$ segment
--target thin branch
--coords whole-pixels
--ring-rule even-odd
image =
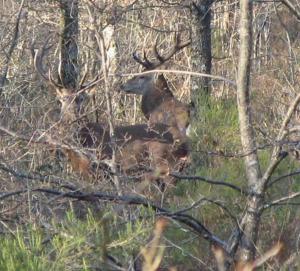
[[[137,195],[124,195],[120,196],[112,194],[105,193],[99,192],[92,193],[70,192],[68,193],[64,193],[66,197],[75,198],[79,200],[85,200],[90,201],[95,199],[103,201],[107,201],[117,203],[123,203],[133,205],[142,205],[145,207],[149,207],[156,211],[158,216],[164,216],[173,219],[182,223],[189,227],[205,239],[211,242],[220,246],[225,249],[226,247],[226,243],[214,235],[199,221],[189,215],[183,214],[175,214],[159,206],[147,199],[141,197]],[[32,191],[48,193],[58,195],[62,194],[62,192],[48,189],[36,189]]]
[[[300,170],[299,170],[292,172],[288,174],[283,175],[276,178],[269,182],[267,186],[268,188],[270,187],[279,181],[289,177],[295,176],[300,174]]]
[[[173,70],[155,69],[155,70],[140,72],[141,73],[137,73],[125,74],[127,73],[121,74],[110,74],[109,76],[115,77],[116,76],[126,77],[133,76],[137,76],[145,74],[158,73],[171,73],[178,74],[189,75],[197,77],[206,77],[222,81],[224,81],[227,83],[236,87],[236,82],[233,81],[221,76],[214,75],[196,72],[191,71]]]
[[[282,204],[290,200],[300,197],[300,192],[295,192],[297,193],[293,193],[289,195],[273,201],[269,203],[264,205],[262,209],[264,210],[273,206]]]
[[[282,141],[286,136],[288,134],[288,130],[287,127],[296,109],[300,102],[300,92],[296,97],[292,104],[291,104],[283,121],[279,132],[277,137],[275,141],[278,142]],[[281,149],[279,146],[275,146],[273,150],[270,163],[263,176],[261,181],[262,181],[264,185],[267,185],[270,178],[274,171],[282,160],[282,158],[280,154]]]
[[[38,188],[30,190],[32,192],[48,193],[48,194],[70,198],[79,200],[84,201],[94,202],[100,200],[100,201],[111,202],[117,204],[141,205],[147,208],[151,208],[155,211],[157,216],[162,216],[167,217],[173,220],[178,221],[187,226],[200,236],[213,244],[217,245],[221,247],[226,251],[227,244],[222,240],[213,234],[199,221],[193,217],[189,215],[185,214],[177,214],[161,207],[157,205],[151,201],[145,198],[141,197],[137,195],[122,195],[122,196],[114,194],[101,192],[88,193],[84,193],[80,191],[66,192],[44,188]],[[16,191],[3,194],[0,199],[5,199],[12,196],[17,195],[28,192],[29,190],[25,188],[25,190]]]
[[[27,192],[29,190],[27,189],[23,189],[21,190],[15,191],[4,193],[0,193],[0,200],[3,200],[10,197],[17,195],[23,194]]]
[[[237,218],[230,212],[228,208],[219,202],[215,201],[216,200],[209,199],[205,197],[203,197],[201,198],[195,202],[190,206],[183,209],[179,210],[173,213],[176,214],[180,214],[185,213],[188,211],[198,207],[201,203],[205,201],[213,204],[219,207],[225,211],[228,215],[234,222],[235,223],[237,228],[239,228],[239,226]]]
[[[62,185],[62,183],[66,183],[67,185],[68,186],[64,185],[64,187],[69,187],[67,188],[75,189],[71,182],[67,181],[64,179],[57,178],[54,180],[50,178],[50,176],[37,175],[33,175],[28,173],[19,172],[1,163],[0,164],[0,170],[6,172],[10,174],[18,179],[36,180],[44,183],[45,182],[49,183],[49,182],[53,183],[51,184]]]
[[[139,22],[141,21],[136,21],[129,19],[123,19],[121,20],[125,23],[130,23],[140,26],[144,28],[146,28],[159,33],[177,33],[180,31],[168,29],[160,29],[146,24]]]
[[[217,181],[209,179],[205,177],[199,176],[195,176],[179,175],[175,173],[171,173],[170,176],[174,177],[181,180],[183,179],[190,180],[200,180],[207,183],[215,185],[219,185],[224,186],[231,188],[240,193],[246,195],[248,195],[248,191],[241,188],[237,186],[230,183],[229,183],[222,181]]]

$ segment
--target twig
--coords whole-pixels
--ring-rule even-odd
[[[192,229],[196,233],[206,240],[223,248],[227,252],[226,248],[227,244],[222,240],[213,234],[199,221],[193,217],[189,215],[185,214],[177,214],[161,207],[157,205],[151,201],[145,198],[141,197],[137,195],[122,195],[122,196],[110,193],[99,192],[89,193],[84,193],[80,191],[66,192],[51,189],[43,188],[37,188],[30,190],[26,189],[17,191],[9,192],[2,195],[0,199],[4,199],[12,196],[17,195],[28,192],[28,191],[35,192],[45,193],[79,200],[84,201],[94,202],[99,200],[108,202],[125,204],[134,205],[141,205],[147,208],[151,208],[155,211],[157,216],[163,216],[178,221]]]
[[[300,192],[295,192],[297,193],[293,193],[285,197],[283,197],[279,199],[273,201],[269,203],[264,205],[262,209],[264,210],[271,207],[275,205],[278,205],[290,200],[300,197]]]
[[[0,164],[0,170],[6,172],[19,179],[35,180],[45,183],[43,182],[51,183],[57,185],[59,185],[72,190],[76,189],[71,182],[67,181],[64,179],[57,178],[54,180],[52,179],[48,176],[37,175],[33,175],[28,173],[18,172],[15,170],[1,163]]]
[[[283,5],[284,5],[290,10],[293,15],[295,15],[298,20],[300,20],[300,13],[295,7],[289,0],[280,0]]]
[[[236,87],[236,82],[233,81],[221,76],[214,75],[196,72],[191,71],[173,70],[155,69],[156,70],[152,70],[138,73],[125,74],[127,73],[121,74],[110,74],[109,76],[115,77],[116,76],[126,77],[133,76],[137,76],[145,74],[158,73],[171,73],[178,74],[189,75],[199,77],[206,77],[218,80],[224,81],[235,87]]]
[[[290,106],[285,117],[285,118],[282,123],[280,130],[276,139],[276,142],[280,142],[285,138],[288,133],[287,127],[290,120],[300,102],[300,92],[296,97],[292,104]],[[280,148],[279,146],[275,146],[273,150],[270,163],[262,177],[262,181],[264,185],[267,185],[270,178],[274,171],[278,165],[282,160],[282,158],[280,155]]]
[[[292,172],[288,174],[283,175],[276,178],[269,182],[267,186],[268,188],[270,187],[279,181],[289,177],[295,176],[300,174],[300,170],[299,170]]]
[[[21,189],[23,190],[14,191],[5,193],[1,193],[0,198],[0,200],[4,200],[5,199],[13,196],[22,194],[27,192],[29,190],[25,189]]]
[[[233,189],[237,191],[242,194],[247,195],[248,193],[248,191],[241,188],[237,186],[230,183],[229,183],[222,181],[217,181],[209,179],[205,177],[199,176],[193,176],[179,175],[175,173],[171,173],[170,176],[174,177],[181,180],[183,179],[190,180],[200,180],[210,184],[216,185],[220,185],[228,187]]]
[[[238,229],[239,227],[239,226],[237,218],[230,212],[228,208],[219,202],[215,201],[216,200],[209,199],[205,197],[203,197],[201,198],[195,202],[190,206],[183,209],[179,210],[175,212],[174,213],[174,214],[178,214],[185,213],[188,211],[193,209],[200,205],[201,203],[205,201],[216,205],[225,211],[234,222],[236,225]]]

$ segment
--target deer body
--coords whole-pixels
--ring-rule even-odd
[[[124,172],[138,166],[140,164],[144,164],[160,173],[173,168],[174,163],[187,155],[187,144],[181,144],[180,147],[174,139],[169,126],[162,124],[158,124],[151,127],[145,124],[139,124],[141,125],[121,126],[117,126],[114,131],[115,135],[114,143],[116,144],[117,162]],[[83,146],[89,148],[94,148],[97,150],[99,159],[110,159],[112,154],[112,149],[113,143],[109,135],[109,130],[103,125],[96,123],[87,123],[87,125],[81,129],[79,137]]]
[[[138,95],[142,95],[141,108],[144,115],[149,121],[149,125],[151,126],[157,123],[162,123],[171,127],[173,132],[173,136],[178,139],[182,136],[186,136],[186,130],[189,124],[190,118],[190,106],[181,102],[175,98],[170,90],[167,86],[160,88],[161,85],[159,81],[163,79],[157,78],[158,82],[150,85],[148,80],[148,86],[145,86],[140,92],[140,89],[136,89],[134,83],[133,85],[134,80],[142,80],[140,79],[133,78],[121,86],[122,91],[129,93],[133,93]]]
[[[110,137],[108,128],[104,125],[96,123],[88,123],[78,131],[71,139],[74,144],[70,145],[64,142],[69,142],[68,137],[63,141],[63,147],[59,148],[68,160],[73,170],[86,178],[98,176],[102,169],[101,165],[102,161],[106,161],[112,159],[113,146],[115,146],[116,167],[124,174],[139,172],[139,179],[148,181],[159,180],[164,180],[166,183],[174,181],[168,176],[169,172],[180,169],[184,163],[188,153],[188,146],[186,142],[181,142],[179,145],[173,138],[168,126],[159,124],[155,127],[150,129],[147,124],[124,126],[117,126],[115,130],[115,137],[113,141]]]
[[[83,121],[80,122],[76,121],[79,117],[81,98],[74,96],[75,94],[65,89],[56,93],[62,105],[61,117],[61,121],[59,129],[73,141],[77,141],[78,145],[86,149],[93,149],[98,160],[111,159],[113,150],[113,144],[116,144],[116,161],[120,169],[125,173],[141,165],[153,171],[153,174],[147,174],[146,178],[151,179],[156,179],[160,176],[168,174],[171,170],[175,169],[180,160],[184,160],[187,154],[187,145],[185,141],[179,145],[173,135],[171,126],[161,123],[154,124],[150,126],[147,124],[142,124],[126,126],[116,126],[114,130],[114,141],[110,136],[109,129],[107,124],[94,123]],[[71,148],[63,148],[62,151],[68,159],[73,169],[86,177],[94,174],[94,161],[87,152],[80,152]]]

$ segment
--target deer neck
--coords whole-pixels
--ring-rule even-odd
[[[163,75],[159,75],[159,76],[155,84],[151,85],[148,90],[145,91],[145,93],[142,98],[141,108],[143,113],[146,117],[148,120],[149,118],[151,113],[155,110],[164,102],[169,99],[173,98],[173,94],[170,90],[168,86],[167,82]]]
[[[85,117],[81,117],[74,107],[74,105],[70,104],[70,105],[62,107],[61,110],[61,114],[58,127],[59,127],[59,132],[61,139],[62,139],[68,142],[72,142],[72,144],[75,144],[79,142],[79,131],[88,124],[88,119]]]

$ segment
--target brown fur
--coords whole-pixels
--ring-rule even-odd
[[[169,88],[166,80],[162,74],[156,76],[151,74],[141,76],[137,76],[129,80],[121,86],[122,90],[127,93],[142,95],[141,109],[146,118],[148,119],[151,126],[157,123],[162,123],[171,127],[173,136],[179,140],[181,136],[185,139],[186,135],[186,128],[188,127],[190,120],[190,106],[176,99]]]
[[[152,91],[148,91],[143,95],[141,105],[141,109],[146,118],[149,119],[151,115],[156,109],[157,107],[161,106],[162,103],[167,100],[174,98],[173,94],[170,90],[168,86],[167,82],[163,75],[159,75],[155,82],[156,83],[154,88]]]
[[[149,119],[150,127],[156,123],[162,123],[170,126],[172,131],[171,132],[174,138],[179,140],[186,135],[186,130],[190,122],[190,109],[188,105],[183,103],[179,101],[174,98],[168,99],[161,103],[151,114]]]

